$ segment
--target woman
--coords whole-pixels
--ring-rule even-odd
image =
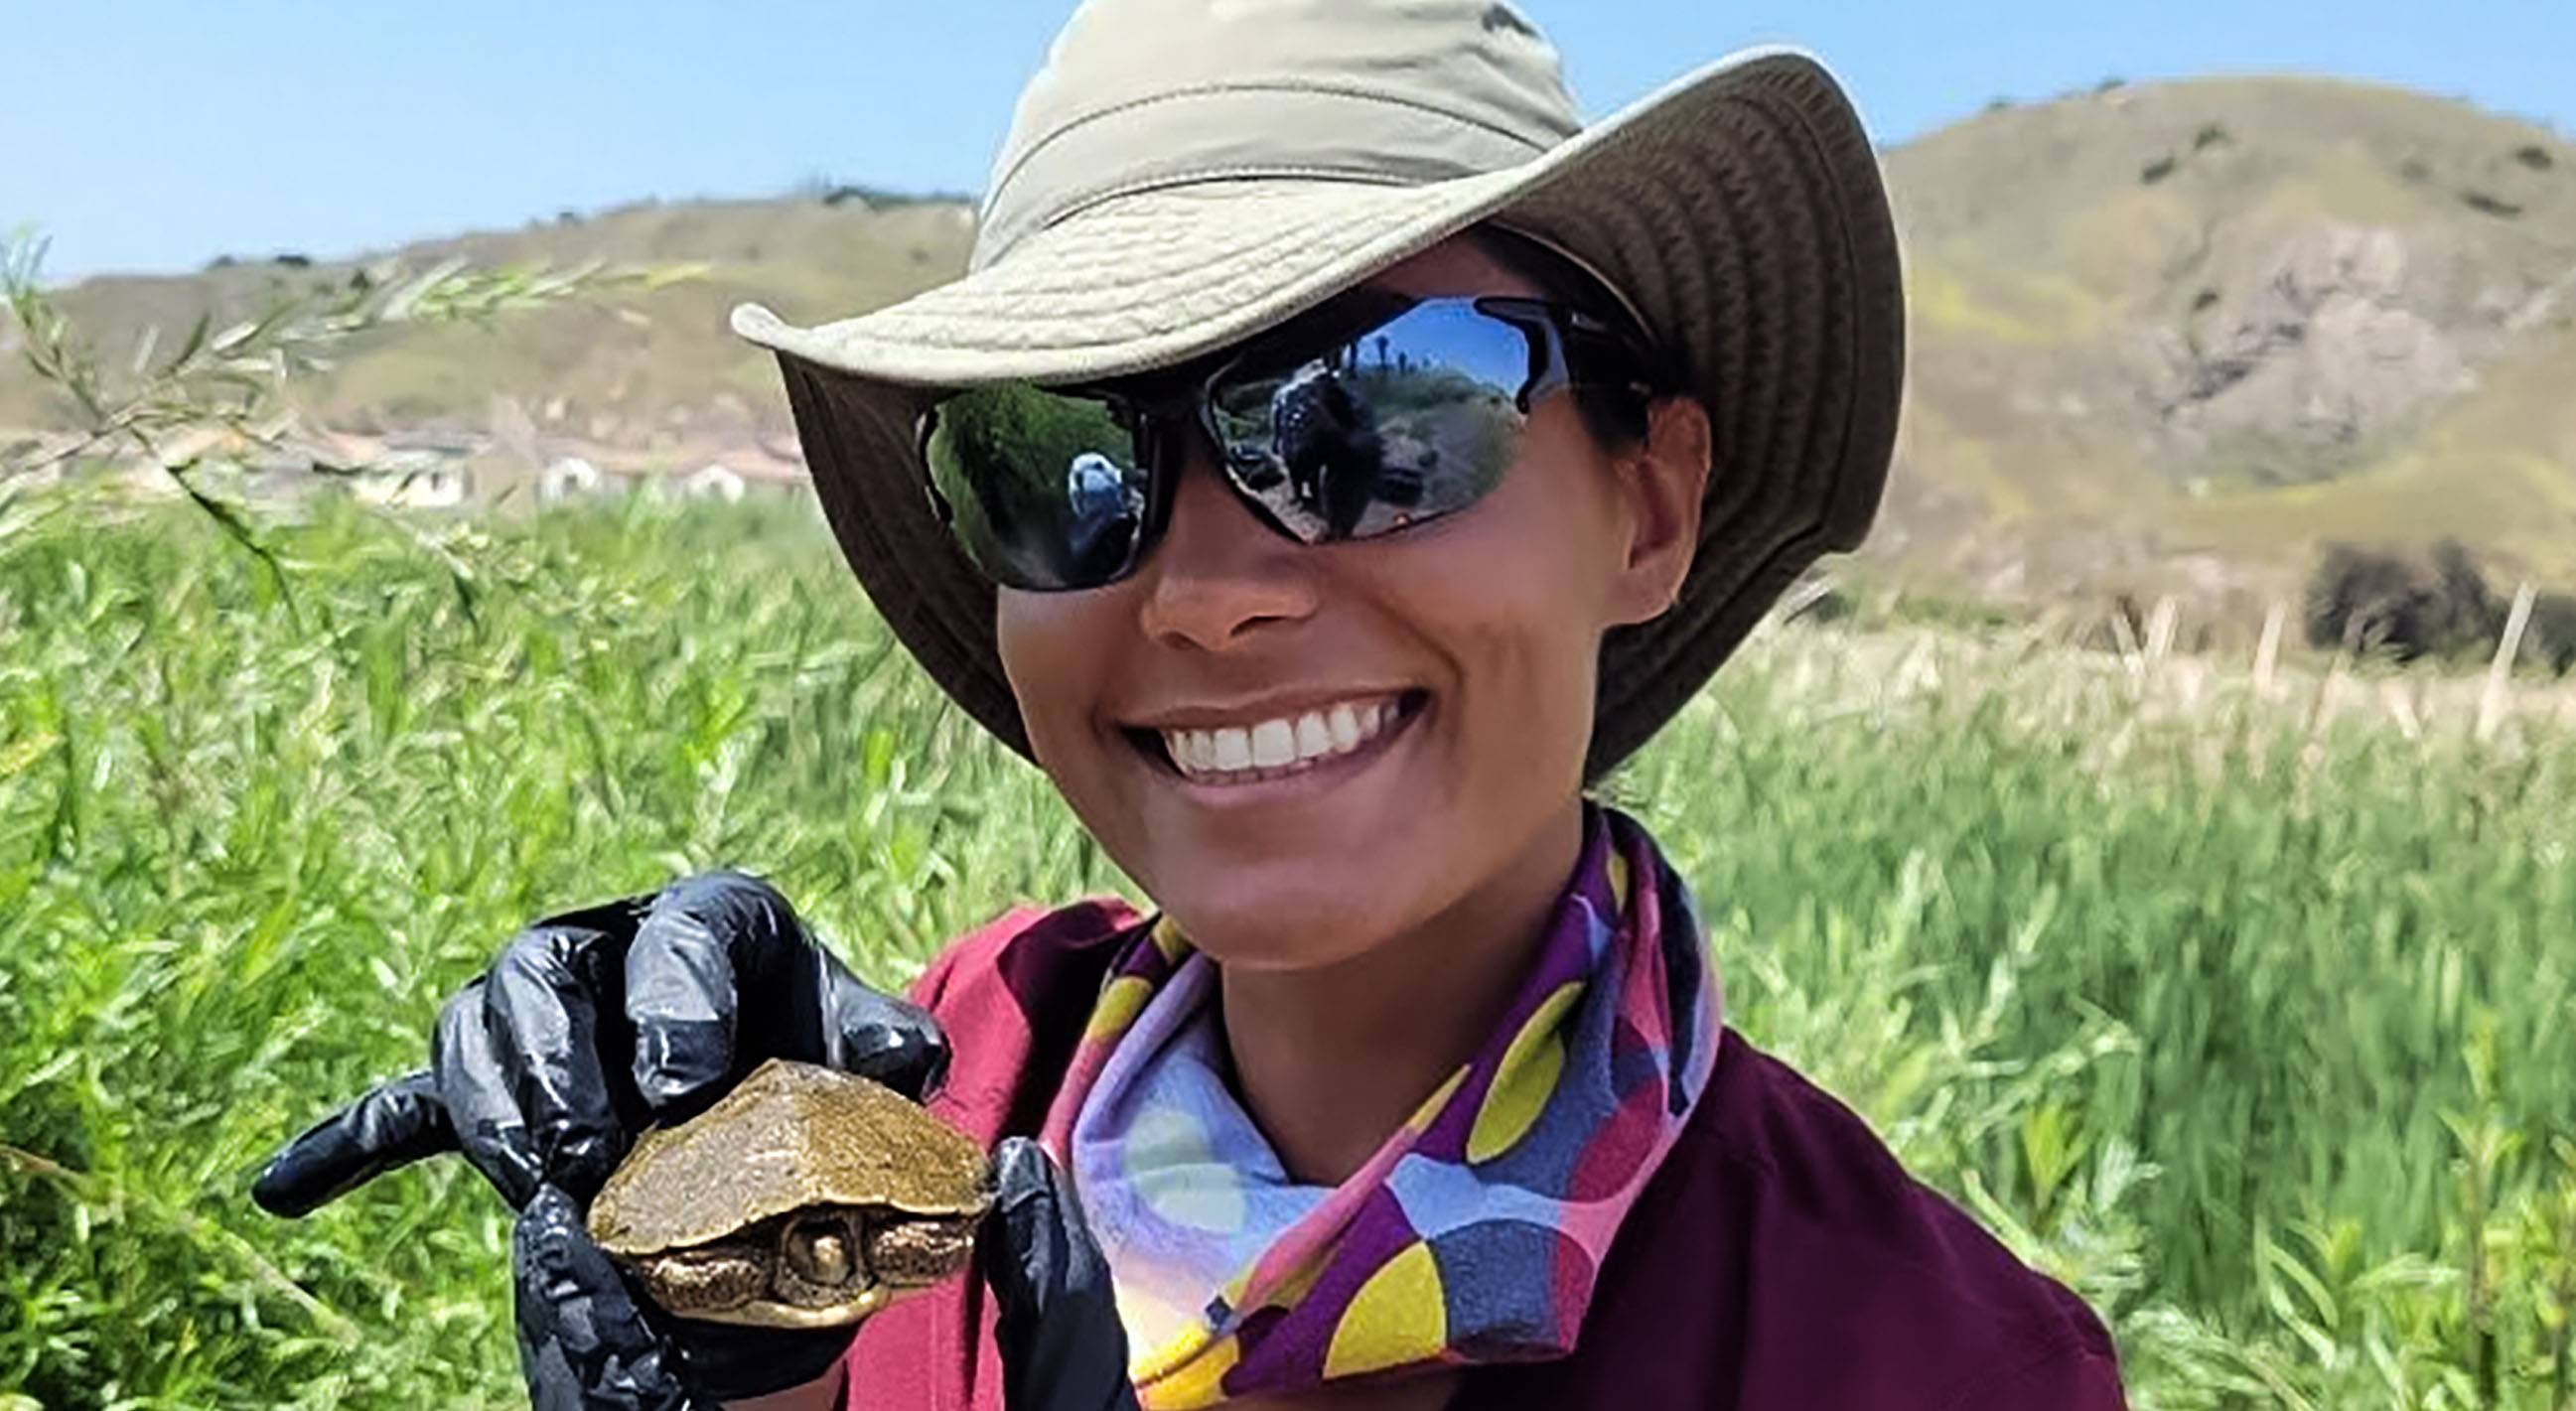
[[[726,874],[539,924],[442,1016],[433,1071],[383,1087],[282,1152],[257,1194],[291,1213],[405,1159],[459,1146],[521,1212],[515,1245],[523,1364],[540,1405],[1545,1407],[2117,1407],[2114,1354],[2093,1315],[1903,1173],[1857,1118],[1729,1030],[1690,892],[1639,825],[1582,793],[1680,707],[1803,566],[1862,537],[1886,472],[1901,371],[1899,267],[1874,157],[1844,96],[1812,60],[1773,51],[1726,60],[1585,131],[1541,36],[1508,4],[1094,0],[1075,15],[1025,96],[994,174],[970,276],[889,310],[806,331],[749,307],[735,328],[777,351],[816,484],[853,567],[901,639],[968,712],[1040,766],[1158,910],[1102,901],[1014,912],[942,953],[903,1006],[860,987],[763,884]],[[695,1110],[765,1055],[784,1053],[880,1076],[997,1146],[1002,1195],[973,1279],[894,1307],[848,1336],[714,1328],[640,1309],[581,1232],[578,1210],[642,1124]]]

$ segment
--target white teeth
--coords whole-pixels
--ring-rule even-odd
[[[1356,747],[1364,736],[1353,708],[1346,704],[1336,704],[1328,714],[1325,722],[1336,752],[1346,752]]]
[[[1287,764],[1298,758],[1294,727],[1285,720],[1270,720],[1256,725],[1251,732],[1252,761],[1256,767],[1269,768]]]
[[[1238,728],[1225,728],[1209,732],[1213,742],[1211,765],[1216,770],[1238,770],[1252,767],[1254,763],[1248,731]]]
[[[1309,758],[1325,755],[1335,749],[1332,734],[1323,716],[1315,712],[1308,712],[1297,719],[1294,729],[1294,748],[1298,757]]]
[[[1323,759],[1352,752],[1395,723],[1398,714],[1393,699],[1353,703],[1345,702],[1294,717],[1268,720],[1247,726],[1162,731],[1169,757],[1187,775],[1201,778],[1248,774],[1257,779],[1302,770]]]

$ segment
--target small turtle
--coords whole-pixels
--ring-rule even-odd
[[[602,1249],[641,1281],[655,1304],[691,1319],[769,1327],[812,1328],[855,1324],[903,1293],[929,1286],[962,1269],[971,1256],[975,1226],[990,1202],[989,1161],[977,1142],[878,1083],[830,1069],[772,1059],[702,1113],[678,1126],[649,1130],[607,1181],[590,1209],[589,1230]]]

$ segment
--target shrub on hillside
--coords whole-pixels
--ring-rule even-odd
[[[2424,654],[2424,612],[2431,592],[2421,570],[2396,554],[2341,543],[2328,545],[2309,583],[2305,607],[2305,634],[2312,647],[2361,653],[2384,650],[2405,661]]]
[[[2494,593],[2470,550],[2456,541],[2443,540],[2422,563],[2393,551],[2340,543],[2328,545],[2307,587],[2304,630],[2311,646],[2360,654],[2383,653],[2405,662],[2428,657],[2479,657],[2495,651],[2510,607]],[[2576,596],[2548,594],[2537,597],[2524,637],[2523,656],[2563,675],[2576,668]]]
[[[2519,217],[2523,212],[2522,206],[2480,190],[2468,189],[2459,192],[2459,198],[2463,204],[2483,214],[2506,219]]]
[[[2528,626],[2523,652],[2525,659],[2541,661],[2556,675],[2565,676],[2576,671],[2576,594],[2543,594],[2536,599]]]
[[[2491,648],[2503,627],[2508,609],[2492,592],[2469,551],[2457,541],[2445,539],[2434,547],[2431,558],[2433,592],[2426,606],[2425,632],[2428,650],[2441,655]]]

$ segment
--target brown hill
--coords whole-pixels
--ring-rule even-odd
[[[490,329],[467,324],[383,331],[348,347],[335,370],[308,387],[307,399],[329,424],[346,430],[483,428],[495,397],[512,397],[534,411],[539,432],[640,448],[683,431],[698,437],[786,427],[771,361],[727,332],[725,315],[736,302],[757,298],[793,316],[818,318],[889,303],[961,271],[972,232],[972,213],[956,202],[871,203],[844,196],[732,202],[640,203],[588,217],[568,216],[522,229],[419,242],[390,254],[416,269],[456,256],[477,262],[704,264],[705,275],[644,292],[624,291],[509,318]],[[343,281],[356,264],[287,258],[222,263],[192,276],[100,276],[61,293],[60,304],[112,354],[131,345],[144,328],[184,329],[205,309],[243,316],[285,292]],[[0,370],[0,424],[42,425],[60,415],[20,367]]]
[[[2576,370],[2576,147],[2531,126],[2408,92],[2323,80],[2241,79],[2123,88],[2029,108],[1992,111],[1892,153],[1889,165],[1909,254],[1914,323],[1913,392],[1884,553],[1918,566],[1943,566],[1999,591],[2132,578],[2142,586],[2272,585],[2330,536],[2410,543],[2456,533],[2512,566],[2576,576],[2576,403],[2557,391]]]
[[[2118,589],[2255,600],[2284,590],[2329,537],[2409,544],[2457,534],[2506,570],[2576,584],[2576,145],[2533,126],[2420,94],[2323,79],[2224,79],[2122,88],[1983,114],[1889,153],[1913,300],[1912,396],[1875,566],[1988,596],[2029,600]],[[629,446],[779,434],[785,421],[767,362],[724,332],[724,311],[749,297],[806,320],[872,307],[955,275],[971,238],[971,213],[957,202],[871,203],[841,197],[655,204],[411,247],[410,259],[705,261],[704,279],[477,327],[418,330],[361,345],[313,395],[320,412],[351,429],[485,425],[497,395],[525,404],[542,436]],[[182,325],[204,306],[246,309],[275,287],[337,277],[347,266],[257,263],[175,278],[95,278],[64,294],[65,306],[118,349],[149,324]],[[18,371],[0,372],[0,424],[49,421],[41,396]]]

